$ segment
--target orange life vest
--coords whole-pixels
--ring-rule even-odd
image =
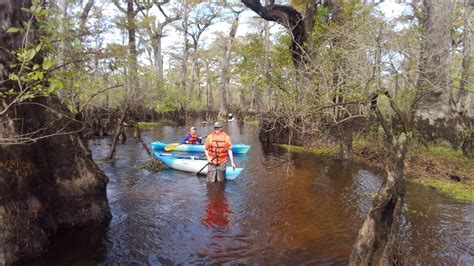
[[[212,133],[207,137],[211,139],[206,140],[211,143],[210,144],[208,148],[208,153],[211,158],[213,158],[211,162],[215,164],[221,164],[227,162],[228,152],[227,154],[228,150],[226,139],[228,135],[223,131],[222,131],[218,134]]]
[[[198,139],[197,133],[194,133],[190,131],[190,132],[187,133],[191,136],[190,137],[187,141],[188,144],[195,144],[197,143],[197,139]]]

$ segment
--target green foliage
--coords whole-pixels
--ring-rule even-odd
[[[278,39],[278,40],[271,52],[271,60],[275,65],[275,67],[291,67],[292,65],[292,61],[291,54],[288,48],[289,47],[290,47],[292,41],[290,36],[287,34],[282,34]]]
[[[64,87],[64,81],[57,67],[58,61],[53,55],[55,52],[54,38],[58,37],[57,28],[57,22],[49,18],[50,11],[42,8],[40,1],[33,1],[33,5],[29,9],[23,8],[22,10],[30,14],[31,18],[27,21],[23,21],[22,28],[14,27],[7,30],[8,34],[14,34],[35,35],[39,36],[39,41],[35,43],[25,41],[23,47],[10,52],[14,59],[13,61],[9,62],[9,67],[13,70],[9,75],[9,80],[19,89],[7,88],[7,92],[0,92],[0,97],[15,97],[14,103],[18,103],[27,100],[32,99],[38,96],[45,96],[55,93]],[[31,24],[35,21],[35,25]],[[28,40],[27,36],[24,40]]]
[[[177,89],[173,87],[165,87],[163,91],[162,99],[157,102],[155,107],[155,111],[160,112],[169,112],[176,111],[180,109],[180,102],[184,102],[185,98],[182,94],[178,93]]]

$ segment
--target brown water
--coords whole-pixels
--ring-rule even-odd
[[[264,146],[257,140],[258,128],[231,123],[225,127],[232,137],[234,143],[245,143],[253,145],[248,154],[236,156],[236,165],[246,169],[236,180],[220,184],[207,184],[204,178],[173,170],[150,172],[136,166],[148,159],[144,149],[131,138],[117,149],[115,164],[100,164],[110,179],[107,192],[113,216],[110,224],[60,234],[54,238],[48,252],[41,257],[22,263],[30,265],[85,265],[96,264],[137,265],[235,263],[253,264],[346,264],[350,255],[351,247],[372,200],[371,196],[381,187],[380,173],[358,164],[344,165],[330,158],[289,152],[272,145]],[[474,264],[474,205],[458,202],[419,185],[407,184],[407,206],[404,218],[403,239],[411,264]],[[157,140],[175,141],[185,133],[187,128],[162,126],[143,133],[143,138],[147,143]],[[110,139],[91,140],[89,144],[95,159],[104,158],[109,150]],[[211,128],[199,126],[198,132],[205,135]]]

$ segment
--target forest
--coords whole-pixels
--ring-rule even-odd
[[[256,136],[262,145],[277,145],[286,151],[329,157],[340,165],[364,163],[382,170],[382,182],[373,195],[343,262],[353,265],[383,264],[388,265],[408,263],[399,242],[406,209],[406,183],[415,182],[471,205],[474,201],[474,87],[473,44],[474,0],[355,1],[345,0],[248,0],[236,1],[158,0],[0,0],[0,245],[0,265],[10,265],[22,259],[37,256],[46,250],[52,236],[60,232],[109,222],[113,215],[109,202],[107,188],[110,177],[102,164],[113,165],[127,136],[133,136],[141,150],[149,155],[151,169],[160,164],[150,150],[146,131],[155,126],[176,127],[227,121],[229,113],[235,116],[238,124],[255,128]],[[90,143],[96,138],[110,141],[100,163],[91,150]],[[242,263],[265,262],[257,259]]]

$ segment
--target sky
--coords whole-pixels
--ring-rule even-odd
[[[165,29],[165,35],[167,36],[162,39],[162,48],[164,60],[164,64],[165,70],[169,65],[169,55],[167,51],[176,49],[176,44],[182,45],[183,41],[182,32],[179,32],[175,27],[168,25]],[[239,26],[237,32],[237,36],[244,36],[250,32],[255,32],[256,28],[254,25],[259,18],[258,15],[249,9],[245,9],[241,14],[239,18]],[[394,1],[386,1],[378,4],[377,9],[382,12],[386,19],[390,20],[398,17],[409,10],[408,4],[399,4]],[[226,36],[230,30],[230,19],[229,22],[221,20],[209,27],[203,34],[201,38],[201,46],[212,43],[215,37],[217,32],[223,32]],[[106,35],[104,45],[108,43],[122,43],[122,37],[116,28],[109,31]],[[105,14],[111,17],[115,16],[119,12],[112,2],[105,5]],[[179,2],[178,0],[173,0],[163,6],[168,15],[173,14],[169,11],[172,6],[176,6]],[[283,30],[283,27],[272,22],[271,35]],[[160,13],[157,8],[154,8],[150,11],[154,14],[158,15],[160,21],[164,21],[164,18]],[[140,63],[149,64],[149,60],[143,58],[144,54],[140,59]],[[243,3],[239,9],[244,8]],[[180,23],[178,20],[175,24]]]

